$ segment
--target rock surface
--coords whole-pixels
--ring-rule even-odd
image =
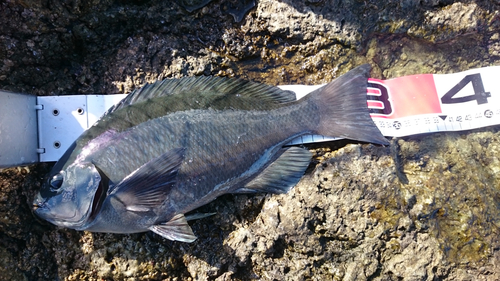
[[[215,216],[191,222],[199,239],[191,244],[172,242],[151,233],[121,235],[81,232],[57,228],[35,218],[31,212],[31,203],[49,164],[0,170],[0,279],[5,280],[493,280],[500,279],[500,159],[500,133],[497,126],[466,132],[436,134],[395,139],[389,147],[343,142],[310,146],[316,155],[304,178],[288,195],[226,195],[201,208],[201,212],[217,212]],[[0,89],[37,95],[124,93],[158,79],[196,75],[233,76],[271,84],[317,84],[327,82],[359,64],[369,63],[373,66],[372,77],[384,79],[419,73],[448,73],[497,64],[500,57],[499,6],[498,1],[413,1],[261,0],[248,12],[233,1],[199,1],[202,7],[191,12],[171,1],[147,0],[40,1],[32,0],[7,0],[0,3]],[[234,13],[244,15],[242,21],[235,22]]]

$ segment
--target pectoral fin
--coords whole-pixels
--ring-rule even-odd
[[[152,226],[148,229],[167,239],[175,241],[187,242],[189,243],[194,241],[197,239],[187,221],[186,217],[182,214],[177,214],[179,215],[174,216],[171,220],[166,223]]]
[[[281,193],[286,193],[299,182],[310,162],[312,155],[308,150],[298,147],[288,147],[290,148],[285,148],[281,155],[272,163],[265,168],[258,176],[249,182],[242,188],[238,189],[235,193],[253,193],[258,192]]]
[[[113,200],[117,200],[122,203],[126,210],[138,212],[147,212],[159,206],[165,201],[170,189],[176,182],[176,178],[180,164],[182,163],[184,149],[173,149],[150,161],[140,167],[120,182],[113,190],[110,195]]]

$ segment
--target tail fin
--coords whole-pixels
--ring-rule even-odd
[[[315,103],[319,110],[320,122],[317,132],[322,135],[336,137],[344,137],[350,139],[387,145],[388,141],[384,137],[374,123],[369,114],[367,103],[367,87],[370,65],[366,64],[354,69],[336,79],[330,83],[310,94],[310,99]]]

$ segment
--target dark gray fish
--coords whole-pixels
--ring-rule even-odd
[[[35,214],[56,225],[81,230],[116,233],[136,233],[150,230],[168,239],[191,242],[196,239],[186,220],[203,217],[199,215],[185,217],[184,214],[212,201],[222,194],[266,192],[285,193],[300,180],[309,164],[312,154],[304,148],[283,146],[294,139],[307,134],[341,137],[380,144],[388,144],[370,117],[367,109],[366,90],[369,65],[364,65],[351,71],[300,100],[296,101],[293,93],[274,87],[242,80],[213,77],[195,77],[166,80],[149,85],[132,93],[116,106],[112,108],[91,128],[79,137],[52,169],[34,201]]]

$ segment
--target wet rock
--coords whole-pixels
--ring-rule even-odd
[[[432,42],[442,42],[452,40],[458,36],[466,34],[477,33],[479,28],[487,28],[487,23],[493,15],[489,14],[487,10],[482,8],[475,3],[466,4],[462,3],[453,3],[435,11],[429,11],[424,14],[424,25],[420,27],[411,28],[408,30],[408,34],[413,36],[422,37]]]
[[[205,6],[213,0],[179,0],[176,2],[188,11],[188,12],[192,12]]]
[[[221,9],[226,12],[233,16],[235,22],[241,22],[248,11],[254,7],[255,7],[255,0],[245,0],[243,1],[223,1],[222,6],[221,4]]]
[[[30,212],[32,199],[50,165],[44,164],[0,170],[0,280],[307,280],[491,280],[500,279],[499,210],[500,133],[497,126],[467,132],[408,137],[397,140],[398,149],[346,142],[309,146],[316,156],[302,181],[287,195],[227,195],[201,208],[200,212],[217,212],[215,216],[191,222],[198,240],[191,244],[171,242],[151,233],[121,235],[81,232],[58,228],[37,220]],[[10,1],[0,3],[0,85],[2,89],[40,95],[109,93],[127,93],[146,83],[165,78],[198,75],[215,75],[239,77],[272,84],[317,84],[327,82],[357,65],[368,62],[373,65],[372,77],[389,78],[418,73],[450,73],[472,68],[498,64],[500,45],[498,3],[489,1],[462,2],[444,1],[298,1],[257,1],[256,6],[246,12],[237,24],[225,5],[232,2],[214,0],[190,12],[167,1]],[[398,173],[403,173],[408,181],[402,181]]]

